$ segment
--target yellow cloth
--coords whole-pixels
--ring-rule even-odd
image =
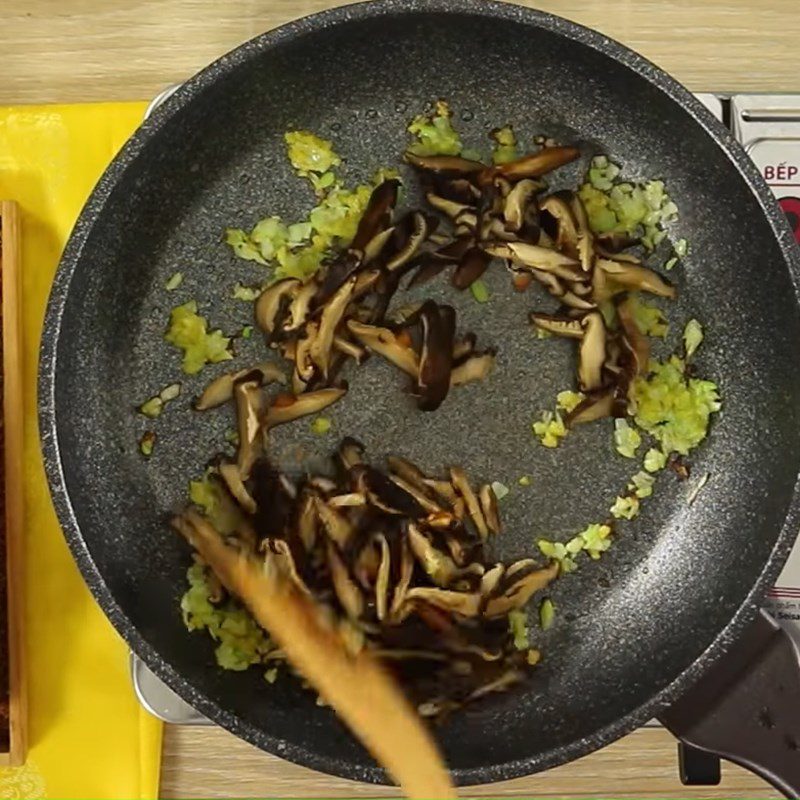
[[[36,386],[39,343],[46,301],[58,259],[78,213],[100,174],[141,120],[145,106],[141,103],[0,108],[0,199],[13,199],[21,205],[23,254],[22,297],[24,378],[25,530],[27,555],[25,639],[29,705],[29,755],[25,767],[0,770],[0,797],[99,798],[150,798],[157,797],[160,759],[161,725],[138,705],[130,679],[127,648],[89,594],[65,544],[49,497],[38,438]]]

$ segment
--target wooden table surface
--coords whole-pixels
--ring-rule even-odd
[[[32,0],[2,0],[0,7],[0,104],[59,102],[150,98],[165,86],[181,80],[240,42],[293,18],[338,4],[327,0]],[[562,15],[613,36],[647,56],[695,90],[800,92],[800,56],[797,49],[800,20],[794,0],[569,0],[544,0],[527,4]],[[385,796],[393,792],[333,779],[263,754],[221,730],[168,727],[165,734],[162,783],[163,797],[326,797]],[[686,797],[689,793],[678,783],[674,741],[663,730],[641,730],[600,752],[539,776],[496,785],[482,793],[496,796],[547,796]],[[759,797],[776,796],[765,784],[737,767],[725,765],[722,786],[710,789],[691,789],[691,797]]]

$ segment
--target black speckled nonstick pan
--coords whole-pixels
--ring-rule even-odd
[[[184,85],[139,130],[105,173],[79,219],[60,266],[48,308],[41,355],[41,429],[53,499],[72,551],[92,591],[118,630],[157,675],[206,716],[268,751],[330,773],[368,781],[384,780],[384,774],[314,696],[288,680],[269,687],[258,670],[233,674],[216,669],[207,637],[186,632],[178,609],[189,553],[165,522],[232,424],[227,411],[195,415],[189,400],[222,365],[183,381],[183,394],[157,422],[158,453],[145,461],[136,447],[144,426],[133,407],[179,376],[179,356],[162,338],[170,307],[194,297],[215,326],[235,331],[248,321],[249,307],[229,297],[232,283],[257,279],[254,266],[234,258],[220,237],[225,226],[247,226],[268,213],[299,217],[311,202],[284,158],[283,132],[308,128],[333,139],[353,180],[400,161],[409,118],[438,96],[449,99],[468,145],[485,143],[488,129],[512,121],[523,142],[542,132],[580,145],[585,158],[562,178],[573,183],[593,152],[608,151],[632,176],[664,178],[682,214],[669,235],[689,239],[691,252],[672,273],[680,294],[668,313],[675,332],[696,316],[707,330],[696,368],[719,382],[725,407],[692,460],[693,474],[712,477],[691,506],[685,486],[665,472],[638,519],[622,527],[609,553],[554,584],[557,623],[541,639],[544,661],[524,690],[496,696],[451,718],[438,735],[458,783],[492,782],[560,764],[608,743],[656,715],[692,743],[754,766],[787,792],[800,788],[800,688],[793,650],[758,609],[800,526],[797,480],[800,467],[800,261],[788,227],[753,165],[727,132],[679,85],[641,57],[595,33],[546,14],[505,4],[459,0],[380,0],[322,13],[260,36],[218,61]],[[454,391],[437,413],[419,413],[392,369],[375,358],[350,378],[351,391],[332,413],[336,432],[361,438],[373,459],[400,453],[432,471],[458,463],[477,479],[512,483],[527,473],[534,483],[504,500],[500,555],[508,559],[533,552],[537,536],[565,536],[603,515],[631,472],[631,463],[614,455],[608,421],[584,427],[551,452],[530,436],[530,420],[572,382],[574,361],[568,341],[537,341],[526,323],[535,298],[514,292],[500,267],[488,273],[492,301],[481,305],[439,280],[425,289],[458,307],[459,326],[498,351],[498,365],[490,380]],[[289,466],[296,443],[322,454],[336,439],[311,436],[303,423],[282,429],[273,449]],[[253,336],[237,363],[254,362],[264,350]],[[178,292],[165,293],[164,282],[177,270],[186,276]],[[780,680],[767,673],[786,666]]]

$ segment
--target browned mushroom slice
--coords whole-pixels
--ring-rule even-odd
[[[543,217],[542,226],[550,235],[555,237],[555,244],[557,249],[562,250],[571,257],[578,258],[578,241],[579,235],[578,224],[569,201],[559,194],[554,194],[542,199],[539,204]],[[547,224],[548,217],[552,221],[551,226]]]
[[[482,354],[474,354],[453,368],[450,377],[450,386],[459,386],[472,382],[484,380],[491,372],[494,366],[495,360],[495,355],[491,352],[487,352]]]
[[[669,284],[657,273],[639,264],[624,260],[620,260],[618,256],[613,260],[599,257],[596,261],[596,266],[614,283],[621,287],[649,292],[655,295],[672,299],[676,293],[675,288]]]
[[[511,668],[506,671],[498,677],[482,685],[467,696],[465,703],[473,702],[478,699],[492,693],[504,691],[510,687],[524,679],[524,673],[517,669]]]
[[[557,168],[575,160],[580,156],[580,152],[577,148],[569,146],[561,146],[559,147],[545,147],[536,153],[524,156],[519,159],[494,167],[494,173],[502,176],[513,182],[521,179],[540,177]]]
[[[230,493],[243,509],[250,514],[254,514],[257,508],[255,501],[247,489],[243,481],[239,468],[236,464],[226,462],[219,465],[219,472]]]
[[[602,369],[606,356],[606,330],[602,315],[598,312],[590,312],[580,320],[584,333],[580,344],[578,374],[581,391],[590,392],[600,388],[602,384]]]
[[[389,611],[389,597],[391,570],[391,558],[390,549],[386,538],[383,534],[379,534],[374,538],[380,549],[380,559],[375,582],[375,599],[376,613],[378,620],[382,621],[387,618]]]
[[[444,589],[427,587],[413,587],[408,590],[405,598],[409,601],[421,601],[427,603],[436,608],[445,611],[459,614],[465,617],[477,617],[480,612],[480,603],[481,599],[479,593],[471,593],[452,591]]]
[[[634,366],[631,377],[641,374],[647,369],[650,353],[650,345],[649,340],[641,331],[634,317],[633,298],[629,296],[616,305],[617,315],[626,341],[634,358]]]
[[[489,531],[480,506],[478,498],[475,494],[463,469],[459,467],[454,467],[450,469],[451,481],[454,487],[464,500],[466,504],[468,513],[479,534],[480,539],[484,540],[488,537]]]
[[[406,598],[412,578],[414,569],[414,559],[407,541],[403,539],[401,543],[399,578],[393,592],[389,614],[393,623],[398,624],[410,613],[411,609],[406,602]]]
[[[577,246],[578,258],[584,271],[589,272],[592,270],[595,258],[594,237],[590,227],[588,217],[582,200],[578,195],[573,194],[570,205],[573,214],[577,225]]]
[[[364,596],[350,575],[344,563],[340,557],[334,544],[329,540],[327,550],[327,559],[335,594],[346,614],[353,619],[357,619],[362,616],[364,609]]]
[[[369,354],[367,350],[356,343],[340,335],[334,335],[333,346],[334,350],[353,359],[358,365],[362,364]]]
[[[419,395],[417,404],[420,410],[427,411],[437,410],[449,392],[452,367],[452,355],[455,330],[455,311],[451,306],[439,305],[432,301],[426,301],[420,310],[420,320],[422,331],[422,342],[419,363],[419,372],[416,385]]]
[[[281,326],[284,331],[296,330],[304,324],[309,313],[312,300],[318,288],[315,281],[311,279],[301,286],[295,293],[289,306],[287,318]]]
[[[385,266],[387,271],[391,272],[399,269],[408,263],[417,253],[427,237],[429,230],[428,222],[422,213],[415,211],[409,215],[410,219],[408,237],[403,245],[387,261]]]
[[[352,539],[355,533],[354,527],[344,515],[329,505],[323,497],[314,496],[317,516],[326,534],[340,549],[344,550]]]
[[[453,362],[458,362],[473,354],[476,344],[477,338],[474,333],[467,333],[459,339],[455,341],[453,349]]]
[[[444,509],[431,498],[426,487],[421,488],[417,485],[407,481],[396,475],[390,475],[389,479],[404,491],[411,495],[423,509],[430,514],[437,514],[444,513]]]
[[[264,362],[254,367],[222,375],[209,383],[194,405],[195,409],[201,411],[217,407],[232,399],[235,382],[242,380],[246,376],[254,378],[261,373],[260,383],[263,385],[272,382],[285,383],[286,378],[282,369],[272,362]]]
[[[274,283],[262,292],[255,304],[255,320],[259,327],[268,334],[272,334],[278,326],[280,313],[285,300],[296,293],[301,285],[299,280],[292,278],[287,278]]]
[[[362,265],[367,266],[380,256],[384,248],[387,244],[395,231],[395,227],[390,227],[377,233],[367,244],[364,249],[364,254],[362,260]]]
[[[408,374],[416,378],[419,372],[419,359],[411,346],[400,341],[394,332],[386,328],[370,325],[352,319],[347,322],[347,326],[351,333],[366,347],[382,356]]]
[[[306,324],[304,331],[304,336],[297,341],[294,355],[295,367],[292,378],[292,391],[297,395],[302,394],[315,375],[315,366],[311,358],[311,348],[319,332],[319,324],[315,321],[311,321]]]
[[[275,569],[285,576],[304,594],[311,596],[311,592],[299,573],[294,556],[287,542],[280,539],[266,539],[262,546],[264,553],[264,566],[266,571]]]
[[[596,239],[598,252],[603,255],[614,257],[622,251],[628,248],[639,244],[640,239],[625,234],[617,233],[607,233],[598,235]]]
[[[421,285],[431,280],[440,274],[448,265],[447,261],[437,259],[432,257],[422,262],[418,269],[416,270],[407,284],[407,288],[411,288],[415,286]]]
[[[536,269],[531,269],[521,274],[529,274],[541,284],[553,297],[561,297],[566,291],[565,285],[553,274]]]
[[[352,297],[357,277],[353,276],[344,283],[324,306],[320,320],[318,333],[312,341],[309,351],[309,356],[311,360],[319,369],[323,377],[327,379],[334,336],[337,328]]]
[[[477,174],[486,168],[486,164],[456,156],[437,155],[431,156],[419,156],[407,151],[404,158],[414,167],[444,176],[461,176]]]
[[[446,588],[463,572],[447,554],[442,552],[434,546],[430,539],[413,523],[409,523],[407,527],[408,541],[412,552],[423,570],[434,583],[441,588]],[[482,574],[483,570],[477,563],[475,565]]]
[[[318,519],[316,502],[314,492],[306,489],[301,492],[298,504],[296,521],[295,525],[297,534],[300,541],[307,552],[311,552],[314,548],[317,540]]]
[[[522,180],[515,184],[506,197],[503,212],[505,227],[508,231],[519,232],[525,224],[526,212],[533,201],[537,192],[543,188],[542,182],[527,178]]]
[[[614,388],[600,392],[592,393],[583,400],[570,412],[565,416],[564,421],[568,427],[573,425],[584,424],[612,415],[615,403]]]
[[[506,572],[505,578],[509,578],[510,584],[499,596],[493,597],[487,602],[484,614],[488,618],[502,616],[515,609],[523,607],[534,594],[547,586],[559,574],[559,566],[556,561],[544,568],[530,571],[522,569],[512,573],[510,568]]]
[[[451,279],[453,286],[458,289],[463,290],[467,288],[482,276],[486,270],[490,261],[490,256],[480,248],[476,247],[471,247],[463,256]]]
[[[340,444],[338,451],[338,457],[344,469],[349,471],[355,466],[363,463],[364,445],[357,440],[351,437],[345,437]]]
[[[571,290],[567,290],[559,297],[564,305],[581,312],[585,311],[589,311],[597,308],[596,304],[590,300],[580,296],[577,292]],[[577,287],[583,285],[575,283],[570,285]]]
[[[441,197],[429,191],[426,195],[427,202],[434,208],[444,214],[452,220],[456,221],[465,215],[470,215],[474,216],[474,210],[471,206]]]
[[[481,579],[480,592],[483,597],[489,597],[494,593],[505,574],[506,570],[505,565],[499,563],[485,571]]]
[[[372,505],[388,514],[409,517],[415,519],[424,516],[424,509],[413,496],[394,482],[382,472],[366,464],[361,464],[354,467],[351,471],[355,485],[358,491],[365,493],[369,501]]]
[[[266,428],[270,428],[291,422],[296,419],[319,412],[341,399],[347,393],[347,388],[345,384],[341,387],[333,387],[305,393],[298,396],[285,394],[277,396],[267,410],[265,417]]]
[[[408,482],[412,483],[422,490],[427,489],[426,484],[427,476],[414,464],[406,459],[398,456],[391,455],[387,457],[387,463],[390,471],[394,473]]]
[[[476,205],[480,199],[481,195],[481,191],[473,182],[466,178],[449,178],[435,181],[434,186],[434,190],[437,195],[445,198],[451,200],[469,205]]]
[[[490,245],[484,248],[492,256],[509,259],[519,267],[538,270],[552,274],[566,281],[581,281],[586,279],[578,261],[555,250],[545,247],[524,242],[509,242],[509,243]]]
[[[501,532],[501,525],[497,500],[495,493],[490,485],[483,485],[479,491],[479,500],[482,512],[488,529],[490,533],[497,535]]]
[[[377,591],[376,584],[381,561],[381,556],[377,548],[375,541],[369,539],[361,548],[353,560],[353,573],[355,578],[364,589],[368,592],[374,589]]]
[[[339,508],[348,508],[364,506],[368,504],[368,499],[363,493],[357,492],[350,492],[348,493],[335,495],[329,498],[328,502],[332,507]]]
[[[398,192],[400,187],[400,182],[394,178],[384,181],[375,188],[372,193],[357,228],[356,233],[349,248],[356,251],[364,252],[368,243],[374,238],[381,228],[384,220],[394,207],[397,201]]]
[[[538,328],[553,334],[571,338],[582,339],[584,334],[584,330],[579,320],[567,317],[545,314],[536,312],[532,312],[529,316],[530,322]]]
[[[448,481],[429,478],[425,478],[425,482],[426,486],[430,487],[440,498],[451,506],[457,501],[458,495],[450,482]]]
[[[234,386],[239,443],[237,455],[237,465],[242,481],[247,479],[256,460],[263,453],[262,419],[266,402],[266,398],[258,382],[242,381]]]

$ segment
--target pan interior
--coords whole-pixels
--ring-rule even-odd
[[[579,142],[587,155],[602,150],[620,160],[631,177],[663,177],[682,214],[670,235],[689,239],[691,253],[672,274],[681,295],[668,314],[676,332],[693,315],[707,327],[697,370],[718,381],[725,401],[710,438],[692,460],[694,475],[712,473],[708,485],[690,508],[686,488],[665,473],[637,521],[623,526],[610,553],[558,582],[552,593],[558,622],[540,641],[545,661],[525,690],[496,698],[454,717],[440,732],[448,762],[467,780],[488,780],[503,763],[526,762],[520,770],[535,769],[639,707],[692,663],[736,612],[769,558],[788,510],[798,470],[800,371],[793,369],[800,319],[786,261],[755,196],[712,137],[653,83],[601,52],[522,17],[412,11],[395,15],[357,13],[336,25],[303,26],[265,47],[251,46],[186,99],[168,102],[135,157],[129,159],[90,229],[66,295],[56,356],[57,434],[66,488],[85,546],[81,562],[95,588],[102,581],[119,608],[114,617],[124,634],[136,629],[159,662],[181,676],[177,688],[260,746],[343,774],[366,776],[370,761],[327,711],[288,680],[268,687],[260,674],[217,671],[207,637],[185,632],[178,608],[189,553],[165,525],[167,514],[184,500],[188,478],[201,474],[208,457],[222,448],[233,419],[226,410],[194,415],[189,401],[224,365],[181,377],[178,354],[161,339],[171,307],[194,297],[213,325],[233,333],[249,322],[250,306],[230,297],[234,281],[257,282],[261,269],[234,258],[220,239],[225,226],[247,227],[268,213],[300,218],[313,200],[285,162],[282,134],[289,128],[307,128],[334,140],[352,182],[399,160],[409,118],[437,96],[449,99],[468,145],[486,147],[489,129],[511,121],[524,144],[540,133]],[[553,452],[538,446],[530,433],[530,421],[572,383],[574,364],[569,343],[537,340],[526,325],[527,312],[542,298],[512,293],[507,275],[497,266],[487,279],[493,298],[483,306],[437,282],[425,293],[458,306],[459,328],[499,351],[497,368],[488,382],[455,390],[436,414],[417,413],[396,372],[374,358],[350,377],[351,393],[331,413],[334,436],[315,438],[303,422],[279,432],[273,447],[291,470],[296,445],[319,455],[347,433],[364,441],[373,459],[398,452],[432,471],[460,463],[476,481],[498,480],[513,488],[502,507],[506,527],[497,548],[504,558],[531,553],[539,536],[564,537],[601,518],[636,466],[614,455],[608,421],[578,431]],[[142,460],[136,445],[146,425],[132,408],[177,379],[184,392],[154,425],[159,437],[154,458]],[[237,366],[260,359],[264,345],[255,337],[241,345]],[[186,276],[177,292],[165,292],[164,283],[177,270]],[[521,475],[532,476],[530,488],[516,487]]]

